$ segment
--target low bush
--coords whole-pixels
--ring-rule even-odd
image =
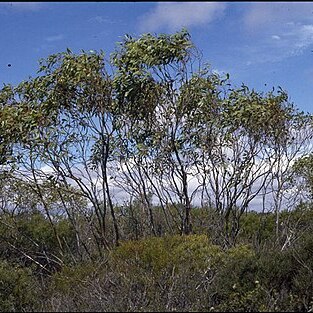
[[[39,291],[39,286],[37,282],[29,269],[22,268],[18,266],[9,264],[5,261],[0,261],[0,312],[9,312],[32,311],[36,306],[38,301]]]

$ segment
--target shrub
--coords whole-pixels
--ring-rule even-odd
[[[123,243],[111,252],[106,262],[98,265],[94,263],[87,263],[81,266],[67,267],[53,276],[49,293],[49,310],[65,310],[82,311],[86,310],[105,311],[135,311],[202,310],[208,307],[207,300],[207,295],[204,291],[207,283],[207,271],[212,265],[217,266],[222,253],[220,248],[209,244],[207,236],[203,235],[194,235],[190,236],[168,236],[161,238],[153,237],[138,241],[128,241]],[[56,307],[55,303],[59,303],[61,306]]]
[[[32,274],[30,270],[16,266],[10,265],[4,261],[0,261],[0,311],[6,312],[9,311],[23,311],[34,310],[35,307],[38,300],[38,285]]]

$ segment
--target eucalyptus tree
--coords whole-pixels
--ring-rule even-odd
[[[37,210],[44,213],[49,222],[59,246],[59,251],[62,256],[64,252],[73,254],[81,254],[81,247],[85,244],[81,242],[77,224],[66,208],[70,208],[74,211],[81,212],[86,205],[82,199],[81,193],[72,186],[64,186],[52,178],[51,173],[47,173],[44,169],[44,156],[41,152],[48,147],[47,138],[40,136],[45,128],[52,127],[55,117],[51,112],[46,109],[34,95],[37,91],[35,82],[22,82],[18,87],[6,86],[0,91],[1,115],[1,136],[10,148],[10,154],[6,155],[1,165],[0,183],[1,193],[0,197],[2,214],[0,218],[0,223],[8,214],[13,220],[18,220],[20,215],[37,213]],[[59,220],[65,218],[64,213],[68,217],[75,229],[77,247],[76,251],[71,251],[65,237],[59,234],[58,226]],[[30,87],[32,96],[28,91]],[[22,232],[20,236],[26,236]]]
[[[276,215],[276,235],[278,243],[281,239],[281,232],[282,234],[287,231],[284,230],[284,226],[280,221],[280,210],[289,211],[294,210],[302,200],[301,192],[298,184],[293,184],[291,183],[297,175],[297,169],[294,165],[297,160],[308,157],[313,152],[313,132],[312,115],[291,108],[285,120],[285,130],[283,134],[283,139],[279,142],[276,141],[272,147],[274,153],[274,157],[277,161],[273,169],[271,181],[271,189],[273,201],[273,210]]]
[[[299,147],[302,146],[301,153],[296,153],[295,157],[290,158],[292,166],[288,168],[288,171],[284,178],[285,178],[281,193],[284,197],[285,203],[287,198],[289,206],[285,208],[283,223],[277,223],[276,234],[281,246],[281,250],[292,247],[295,258],[299,260],[299,256],[295,244],[297,242],[304,236],[305,232],[309,231],[310,227],[307,222],[307,214],[311,211],[313,192],[313,167],[312,146],[304,152],[302,147],[307,145],[303,145],[299,139],[305,138],[306,132],[302,130],[302,134],[297,133]],[[277,222],[281,220],[278,215]]]
[[[222,216],[221,233],[225,233],[225,243],[233,246],[240,230],[241,216],[250,208],[254,200],[259,200],[259,206],[254,205],[254,209],[270,211],[273,206],[278,217],[282,204],[282,198],[286,193],[287,183],[292,163],[297,156],[308,152],[312,147],[312,133],[311,117],[298,110],[289,102],[287,93],[280,89],[276,92],[272,91],[267,93],[257,92],[243,85],[239,88],[232,87],[227,73],[224,78],[204,69],[200,73],[195,73],[190,81],[182,88],[181,97],[185,99],[183,103],[185,108],[189,106],[195,109],[189,111],[184,132],[185,137],[189,137],[188,143],[193,150],[194,161],[190,160],[193,170],[193,175],[198,181],[197,190],[202,203],[206,202],[210,207],[214,207]]]
[[[52,220],[50,212],[41,191],[41,183],[46,180],[50,180],[58,189],[61,197],[63,192],[72,192],[75,187],[79,195],[88,199],[89,207],[85,211],[86,218],[100,251],[102,246],[108,246],[108,235],[107,224],[109,214],[112,224],[115,245],[119,243],[119,232],[110,190],[109,173],[108,164],[112,155],[114,136],[117,128],[114,118],[112,82],[105,65],[103,53],[96,54],[83,52],[77,55],[69,51],[52,55],[45,60],[41,60],[39,75],[20,84],[12,91],[18,110],[23,110],[25,105],[32,115],[41,114],[44,122],[40,124],[40,117],[33,122],[31,131],[26,128],[25,116],[20,112],[19,118],[24,119],[21,127],[26,139],[20,142],[20,174],[24,174],[24,179],[36,184],[35,185],[48,217]],[[71,221],[75,222],[77,213],[71,209],[74,205],[66,208],[64,203],[64,209]],[[12,107],[6,104],[6,108]]]
[[[113,62],[117,69],[115,80],[118,104],[123,112],[124,124],[131,139],[127,143],[125,147],[127,152],[126,167],[128,166],[128,181],[132,180],[135,190],[139,191],[149,211],[150,223],[155,234],[155,228],[152,210],[149,206],[147,192],[152,193],[161,205],[167,221],[170,217],[166,208],[170,203],[174,205],[179,204],[183,205],[183,210],[176,206],[181,221],[180,229],[182,233],[189,234],[192,229],[190,217],[191,199],[189,184],[189,176],[192,165],[188,159],[192,149],[185,134],[185,124],[189,114],[194,108],[185,106],[184,101],[181,97],[181,89],[189,80],[194,67],[198,67],[200,59],[195,48],[190,40],[190,34],[185,30],[172,35],[161,34],[154,36],[146,33],[137,39],[127,35],[119,48],[113,55]]]
[[[236,158],[238,161],[238,171],[235,177],[236,184],[234,184],[237,195],[233,199],[236,201],[240,199],[236,220],[235,235],[239,230],[239,218],[247,209],[249,205],[254,199],[258,199],[260,203],[258,210],[269,211],[273,208],[278,216],[282,205],[282,191],[287,180],[287,174],[291,166],[292,159],[295,159],[295,153],[300,153],[299,148],[303,150],[307,149],[308,140],[312,131],[308,133],[299,145],[298,136],[293,134],[296,128],[299,135],[308,124],[305,120],[301,118],[302,114],[289,102],[287,93],[280,89],[274,94],[274,90],[265,94],[255,92],[254,90],[250,91],[246,87],[231,96],[231,100],[228,106],[228,113],[230,113],[231,123],[239,137],[236,145],[244,149]],[[227,191],[232,190],[230,187]],[[237,191],[237,186],[240,187]]]

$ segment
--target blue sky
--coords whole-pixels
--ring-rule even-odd
[[[159,33],[172,33],[186,26],[189,31],[193,42],[203,52],[203,60],[209,62],[215,71],[229,73],[232,81],[236,86],[240,86],[242,82],[259,91],[268,91],[275,87],[280,86],[288,92],[291,101],[302,110],[313,113],[313,2],[169,2],[21,2],[0,2],[0,84],[7,83],[15,84],[36,74],[39,59],[44,58],[53,53],[64,51],[67,47],[76,52],[82,50],[103,50],[109,55],[114,49],[115,45],[126,33],[136,36],[146,32]]]

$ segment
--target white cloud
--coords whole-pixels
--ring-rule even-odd
[[[244,22],[248,29],[254,28],[259,26],[264,25],[272,20],[273,20],[274,14],[270,7],[263,3],[256,3],[251,5],[251,6],[244,16]]]
[[[271,28],[275,25],[279,27],[285,24],[292,24],[297,21],[301,21],[304,23],[306,23],[313,20],[312,14],[313,10],[313,3],[297,2],[282,2],[278,3],[272,2],[257,2],[253,3],[250,3],[243,17],[245,26],[249,31],[262,30],[269,28]]]
[[[118,22],[111,19],[101,16],[95,16],[91,18],[90,17],[89,21],[94,22],[96,22],[102,24],[106,23],[107,24],[114,24]]]
[[[61,40],[65,37],[64,36],[63,34],[59,34],[57,35],[49,36],[44,39],[49,42],[53,42]]]
[[[139,25],[141,31],[147,32],[156,31],[162,28],[165,28],[171,31],[176,31],[183,27],[199,26],[207,24],[220,17],[223,13],[226,7],[226,4],[221,2],[185,2],[181,3],[177,2],[162,2],[157,4],[156,8],[152,11],[141,17]]]
[[[293,25],[289,24],[289,26],[281,31],[279,35],[275,35],[271,36],[272,41],[260,36],[259,40],[255,40],[253,47],[250,47],[250,51],[254,57],[250,57],[250,59],[253,59],[253,63],[274,62],[278,62],[290,57],[298,56],[302,54],[313,45],[313,24],[305,25],[299,23]]]
[[[275,40],[279,40],[282,38],[280,36],[276,35],[272,35],[271,38]]]
[[[306,49],[313,45],[313,24],[304,25],[299,23],[293,25],[289,24],[289,27],[281,31],[280,35],[272,36],[272,39],[277,39],[268,44],[266,48],[268,48],[273,51],[276,56],[273,60],[279,61],[284,59],[288,57],[301,55]]]
[[[295,47],[301,49],[303,49],[313,44],[313,25],[302,25],[295,30],[295,35],[297,39],[297,40],[295,43]]]
[[[0,5],[0,7],[3,7],[9,9],[14,9],[22,11],[36,11],[40,10],[43,6],[43,3],[41,2],[1,2]]]
[[[287,58],[299,56],[313,45],[313,3],[295,2],[281,2],[279,3],[267,2],[261,3],[251,3],[247,5],[242,17],[243,30],[248,37],[250,43],[246,46],[242,48],[242,55],[248,59],[250,64],[273,62],[279,62]]]

